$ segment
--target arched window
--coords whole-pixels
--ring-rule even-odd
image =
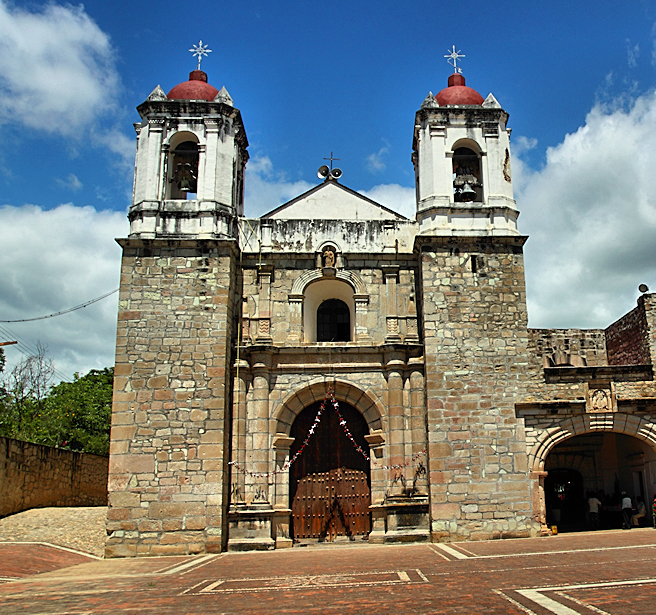
[[[173,147],[170,155],[169,168],[170,199],[183,199],[196,198],[199,163],[199,150],[197,142],[190,140],[184,140]]]
[[[338,299],[329,299],[322,302],[317,311],[317,342],[345,342],[350,341],[351,326],[350,325],[350,310],[346,303]]]
[[[453,154],[454,202],[468,202],[475,201],[479,202],[483,200],[483,195],[481,177],[480,161],[479,157],[472,149],[465,147],[458,147]]]

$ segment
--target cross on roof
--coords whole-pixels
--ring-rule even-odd
[[[455,45],[453,45],[451,50],[448,54],[444,56],[449,64],[453,66],[456,73],[462,73],[461,69],[457,67],[457,63],[458,59],[465,57],[465,55],[460,53],[460,50],[456,51]]]
[[[194,45],[189,51],[191,52],[193,56],[197,56],[198,60],[197,70],[200,70],[201,63],[203,56],[207,56],[212,50],[208,48],[208,45],[204,45],[200,39],[198,45]]]
[[[334,158],[333,155],[333,151],[331,151],[330,159],[325,157],[322,159],[326,160],[330,160],[330,169],[332,172],[333,168],[333,161],[337,161],[341,159],[337,158]]]

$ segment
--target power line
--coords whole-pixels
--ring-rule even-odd
[[[95,303],[119,291],[119,288],[114,290],[94,299],[88,301],[74,307],[51,314],[44,316],[25,319],[9,320],[0,320],[0,323],[11,323],[28,322],[46,319],[72,312],[83,308]]]
[[[25,357],[37,356],[39,352],[38,347],[31,342],[25,340],[9,329],[5,326],[0,326],[0,335],[1,335],[9,339],[17,340],[17,348],[21,353]],[[66,381],[72,381],[72,378],[58,370],[53,361],[54,375],[61,380]]]

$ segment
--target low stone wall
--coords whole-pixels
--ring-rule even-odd
[[[59,506],[98,506],[107,505],[107,492],[108,458],[90,454],[81,453],[0,437],[0,518],[5,516],[33,508]]]

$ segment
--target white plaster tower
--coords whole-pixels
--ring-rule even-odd
[[[152,238],[159,237],[222,238],[235,236],[234,218],[243,214],[243,185],[248,143],[239,110],[234,108],[232,99],[225,88],[218,90],[207,82],[207,74],[198,69],[191,72],[188,81],[178,84],[166,96],[159,85],[137,109],[143,121],[136,124],[137,142],[133,202],[129,212],[130,237]]]
[[[430,92],[416,114],[413,144],[413,158],[416,180],[417,217],[421,234],[444,235],[517,235],[517,218],[519,213],[514,200],[511,180],[509,139],[510,131],[506,126],[508,116],[491,93],[485,100],[479,93],[465,85],[465,78],[458,71],[449,77],[447,87],[434,96]]]

